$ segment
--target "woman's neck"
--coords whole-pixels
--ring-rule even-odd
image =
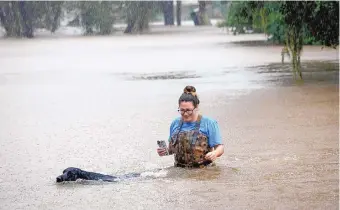
[[[192,123],[197,121],[198,119],[198,114],[195,114],[192,119],[193,120],[187,121],[186,122]]]

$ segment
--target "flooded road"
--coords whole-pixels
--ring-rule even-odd
[[[217,30],[203,30],[202,32],[135,36],[46,38],[27,40],[0,40],[0,159],[0,209],[208,209],[338,209],[339,203],[338,143],[339,131],[338,51],[313,47],[306,47],[302,56],[306,82],[298,85],[291,81],[292,75],[287,64],[281,64],[280,46],[257,46],[234,43],[230,41],[263,40],[263,35],[250,35],[234,36],[226,35]],[[195,86],[201,101],[201,113],[216,119],[220,125],[226,152],[217,162],[216,167],[199,170],[188,170],[173,168],[173,156],[159,158],[156,152],[156,140],[168,138],[170,122],[177,116],[177,101],[184,87],[189,84]],[[142,178],[110,184],[80,181],[75,183],[55,184],[55,178],[68,166],[109,174],[122,174],[132,172],[144,172]],[[154,172],[161,167],[161,172]]]

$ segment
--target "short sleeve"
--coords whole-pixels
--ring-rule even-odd
[[[222,140],[219,126],[217,122],[218,121],[212,120],[208,123],[208,128],[209,146],[212,147],[213,147],[217,145],[222,144]]]
[[[168,141],[170,142],[171,141],[171,137],[173,134],[175,130],[176,126],[178,123],[178,119],[174,119],[176,120],[173,120],[170,126],[169,132],[169,136]]]

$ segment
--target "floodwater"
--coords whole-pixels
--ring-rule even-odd
[[[6,39],[0,41],[0,161],[0,209],[226,209],[339,209],[338,139],[339,131],[338,50],[322,49],[318,47],[305,47],[302,57],[305,84],[293,83],[289,64],[281,64],[281,47],[230,42],[235,41],[264,40],[264,35],[227,35],[219,30],[206,28],[201,31],[148,34],[141,36],[85,37],[42,37],[31,40],[20,40]],[[216,119],[220,126],[226,153],[216,161],[217,166],[205,169],[193,170],[173,168],[173,156],[159,157],[156,152],[156,140],[168,138],[170,122],[177,116],[177,101],[185,85],[195,85],[201,100],[201,113]],[[72,183],[56,184],[55,179],[64,169],[71,166],[108,174],[121,174],[133,172],[144,172],[142,178],[114,183],[79,181]]]

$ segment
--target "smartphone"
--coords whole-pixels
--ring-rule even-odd
[[[165,148],[166,150],[166,155],[168,155],[169,154],[166,142],[163,140],[157,140],[157,143],[160,148]]]

